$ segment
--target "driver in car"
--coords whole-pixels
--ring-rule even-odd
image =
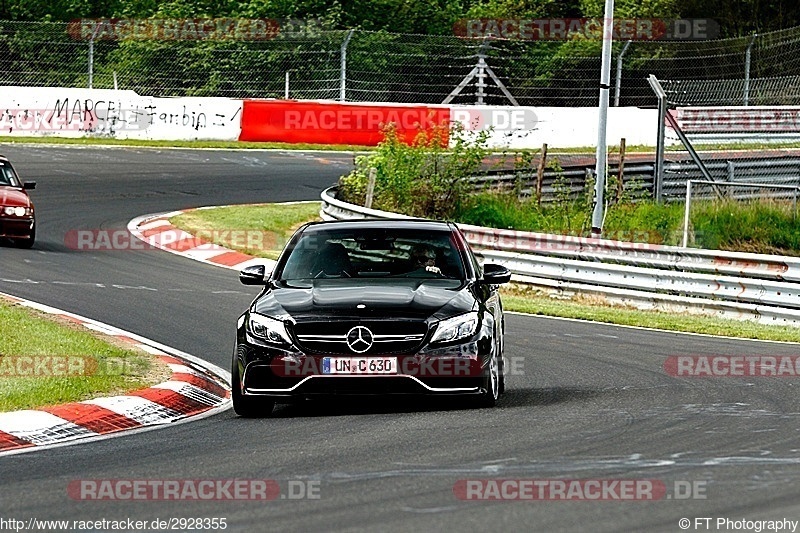
[[[435,265],[436,259],[436,252],[432,247],[424,244],[420,244],[413,249],[411,257],[414,265],[414,270],[409,274],[413,275],[417,273],[430,273],[440,275],[442,274],[441,269]]]

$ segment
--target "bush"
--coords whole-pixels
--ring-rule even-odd
[[[420,133],[411,146],[399,139],[395,125],[391,124],[383,130],[385,137],[374,153],[356,158],[356,168],[348,175],[339,179],[339,195],[346,201],[360,205],[365,203],[368,178],[371,167],[377,170],[372,207],[427,218],[452,220],[473,188],[467,178],[481,174],[484,158],[490,153],[487,145],[488,131],[469,136],[461,127],[435,129],[431,135]],[[448,133],[451,146],[448,149]]]
[[[463,223],[496,228],[582,236],[589,236],[594,183],[586,182],[582,195],[573,193],[565,179],[555,181],[555,200],[539,205],[534,198],[521,197],[522,184],[518,183],[512,188],[493,188],[490,183],[479,193],[467,178],[482,174],[489,151],[487,147],[488,132],[469,135],[459,127],[448,132],[452,147],[448,149],[447,129],[438,129],[431,135],[421,134],[411,146],[399,139],[396,129],[391,124],[385,131],[385,139],[374,153],[357,158],[355,170],[339,180],[339,196],[349,202],[364,206],[369,170],[377,168],[373,207],[419,217],[450,220]],[[769,200],[745,203],[732,200],[694,201],[691,217],[691,237],[695,246],[703,248],[800,255],[800,222],[791,204]],[[682,241],[684,207],[682,203],[659,204],[648,198],[646,191],[633,187],[607,209],[603,235],[609,239],[667,245],[680,245]],[[517,171],[532,168],[533,152],[520,152],[513,155]],[[557,172],[561,167],[554,157],[547,164]],[[615,189],[614,180],[609,179],[609,186]]]

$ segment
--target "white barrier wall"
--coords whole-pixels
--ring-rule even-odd
[[[489,145],[496,148],[525,149],[541,148],[543,142],[552,147],[564,148],[596,146],[598,131],[598,109],[591,107],[573,108],[549,107],[452,106],[451,111],[451,120],[460,122],[467,131],[476,132],[494,127],[489,137]],[[657,110],[632,107],[612,107],[608,109],[607,139],[608,145],[618,145],[621,138],[625,138],[627,146],[636,145],[656,146]]]
[[[0,135],[23,136],[51,136],[69,137],[104,136],[125,139],[176,140],[239,140],[242,101],[224,98],[183,97],[179,98],[157,98],[142,96],[129,90],[65,88],[17,87],[0,87]]]
[[[66,137],[105,136],[123,139],[180,140],[238,140],[241,133],[243,100],[207,97],[160,98],[141,96],[130,90],[68,88],[14,87],[0,87],[0,135],[25,136],[49,135]],[[598,110],[594,108],[483,106],[427,106],[448,109],[451,121],[462,123],[466,130],[475,133],[490,130],[488,143],[492,148],[535,149],[546,143],[553,148],[591,147],[596,145]],[[607,143],[615,146],[624,137],[628,145],[655,145],[657,113],[655,109],[611,107],[609,111]],[[404,104],[380,104],[380,106],[402,108]]]

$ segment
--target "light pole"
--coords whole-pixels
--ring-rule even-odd
[[[604,194],[606,179],[607,153],[607,118],[609,102],[611,55],[614,0],[606,0],[604,17],[600,89],[598,127],[598,138],[596,156],[596,176],[594,205],[591,232],[593,238],[600,238],[604,217]]]

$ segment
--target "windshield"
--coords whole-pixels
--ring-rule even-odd
[[[304,232],[291,248],[279,275],[280,280],[331,278],[397,278],[464,279],[464,264],[450,231],[425,231],[405,229],[366,229],[311,230]]]
[[[11,186],[18,187],[19,185],[18,181],[12,167],[8,162],[0,160],[0,186]]]

